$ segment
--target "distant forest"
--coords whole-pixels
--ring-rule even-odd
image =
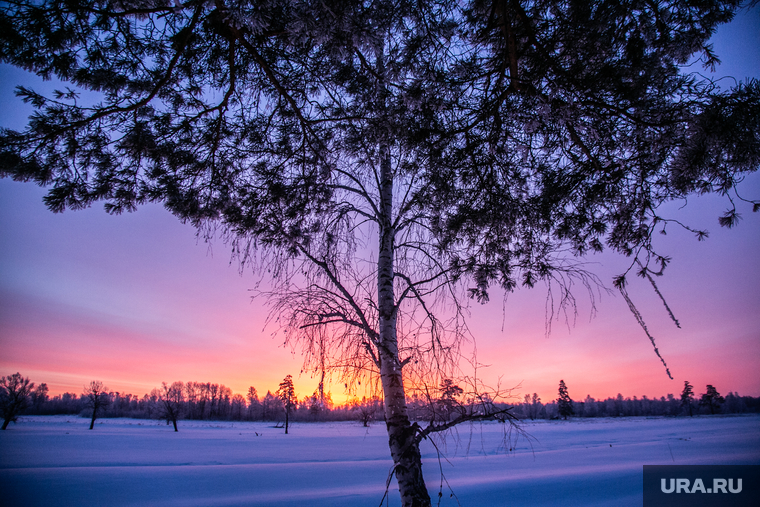
[[[98,419],[120,417],[147,419],[257,421],[284,421],[286,399],[280,390],[260,396],[254,387],[250,387],[246,395],[233,394],[230,388],[214,383],[192,382],[167,384],[142,396],[110,391],[102,383],[93,381],[83,392],[49,396],[46,383],[35,385],[17,374],[1,378],[0,396],[4,405],[14,395],[24,403],[17,405],[16,415],[77,415],[90,418],[93,411],[93,399],[97,400]],[[495,403],[488,399],[461,399],[461,390],[449,380],[445,380],[435,394],[414,395],[407,400],[410,418],[420,421],[446,421],[454,418],[462,411],[472,412],[487,404],[501,408],[512,407],[510,413],[519,420],[552,419],[575,417],[683,416],[706,414],[760,413],[760,397],[743,396],[731,391],[724,398],[709,384],[704,394],[694,395],[692,386],[687,382],[680,396],[669,395],[658,398],[616,396],[599,401],[589,396],[582,401],[571,400],[566,385],[561,380],[558,398],[544,403],[536,394],[526,395],[520,403]],[[379,397],[356,398],[344,404],[332,404],[329,394],[315,394],[290,401],[290,420],[305,422],[358,420],[366,425],[375,420],[383,420],[383,403]],[[98,387],[94,397],[92,387]]]

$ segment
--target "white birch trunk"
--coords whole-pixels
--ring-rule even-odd
[[[381,150],[381,184],[380,193],[382,217],[379,234],[378,283],[379,332],[380,336],[379,357],[381,381],[384,393],[385,413],[389,444],[403,507],[431,506],[431,502],[422,474],[421,456],[418,443],[415,439],[416,427],[412,426],[408,417],[397,336],[394,285],[394,235],[392,215],[393,181],[391,172],[390,151],[388,145],[382,145]]]

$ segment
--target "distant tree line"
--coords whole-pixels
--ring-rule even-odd
[[[572,401],[573,417],[624,417],[647,416],[690,416],[688,407],[683,406],[680,399],[672,394],[658,398],[640,397],[624,397],[619,393],[617,396],[598,400],[588,395],[583,401]],[[734,392],[730,392],[724,397],[725,401],[711,412],[709,405],[704,405],[697,402],[692,403],[692,414],[720,414],[755,413],[760,412],[760,397],[742,396]],[[514,405],[514,414],[522,419],[558,419],[563,417],[560,411],[559,403],[555,399],[545,404],[534,392],[533,396],[525,395],[525,401]]]
[[[566,418],[570,416],[581,417],[625,417],[648,416],[672,416],[718,414],[755,413],[760,412],[760,397],[741,396],[736,392],[730,392],[724,397],[720,395],[715,387],[708,384],[705,392],[698,399],[694,394],[692,385],[687,381],[679,398],[671,394],[659,398],[637,397],[625,397],[621,394],[602,400],[596,400],[589,395],[582,401],[574,401],[570,398],[566,384],[561,380],[559,386],[559,398],[544,404],[535,392],[532,396],[526,394],[522,403],[513,405],[515,415],[523,419],[551,419]]]
[[[367,425],[375,419],[382,419],[382,401],[376,397],[356,399],[342,405],[334,405],[329,394],[314,394],[298,399],[291,379],[289,375],[275,394],[268,390],[264,396],[259,396],[255,387],[250,386],[245,396],[235,393],[225,385],[208,382],[181,382],[165,383],[142,396],[108,390],[101,381],[93,381],[86,385],[81,393],[65,393],[49,397],[47,384],[43,383],[37,386],[19,373],[0,379],[0,396],[4,416],[10,422],[20,415],[78,415],[89,418],[92,426],[97,418],[113,418],[120,417],[150,419],[164,419],[176,425],[177,420],[284,421],[287,415],[291,422],[357,420]]]
[[[595,399],[589,395],[582,401],[575,401],[570,397],[567,386],[562,379],[559,386],[557,399],[544,403],[536,393],[524,395],[522,403],[504,404],[496,404],[499,408],[510,407],[512,416],[524,420],[549,419],[566,419],[570,417],[625,417],[648,416],[673,416],[719,414],[760,413],[760,397],[741,396],[736,392],[730,392],[723,398],[713,385],[706,385],[706,392],[697,398],[693,392],[693,387],[687,381],[680,397],[670,394],[658,398],[640,397],[625,397],[621,394],[601,400]],[[438,406],[439,418],[444,405],[452,406],[452,398],[447,399],[446,391],[442,388],[439,399],[431,399],[416,394],[408,401],[411,415],[415,420],[429,420]],[[463,406],[481,405],[485,400],[464,400]]]
[[[37,385],[17,373],[0,379],[0,406],[4,420],[4,428],[19,415],[77,415],[89,418],[92,426],[97,418],[115,418],[164,419],[176,429],[178,420],[203,420],[297,422],[337,421],[358,420],[366,426],[374,421],[383,419],[383,401],[378,397],[356,398],[342,405],[335,405],[328,394],[314,394],[297,399],[291,376],[286,378],[275,393],[268,391],[260,397],[255,387],[250,387],[244,397],[221,384],[206,382],[180,382],[166,383],[141,397],[108,389],[99,381],[93,381],[84,388],[82,393],[66,393],[49,397],[46,383]],[[674,416],[709,414],[760,413],[760,397],[743,396],[731,391],[723,398],[712,385],[706,386],[706,392],[698,398],[694,395],[692,386],[687,382],[679,398],[671,394],[659,398],[615,396],[600,401],[588,396],[582,401],[573,401],[564,382],[560,381],[559,398],[544,403],[536,393],[524,395],[523,402],[513,404],[493,403],[487,396],[479,399],[464,398],[462,389],[450,380],[445,380],[433,392],[415,393],[407,400],[410,416],[417,421],[433,421],[443,424],[465,415],[475,414],[479,411],[509,408],[512,416],[523,420],[601,417]]]
[[[98,412],[97,418],[110,418],[121,417],[151,419],[188,420],[269,421],[284,422],[286,415],[286,405],[278,392],[268,391],[263,397],[259,397],[254,387],[249,388],[247,395],[233,394],[229,388],[218,384],[194,382],[175,382],[160,388],[154,389],[141,397],[115,391],[104,393],[105,400]],[[291,398],[289,420],[298,422],[346,420],[364,420],[368,422],[382,416],[382,402],[377,398],[354,400],[344,405],[335,406],[327,395],[322,403],[317,396],[312,395],[301,398]],[[49,397],[42,403],[30,405],[22,412],[26,415],[79,415],[90,418],[92,410],[87,394],[67,393]]]

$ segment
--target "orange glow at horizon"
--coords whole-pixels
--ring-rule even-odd
[[[268,310],[263,300],[252,299],[250,290],[267,281],[232,262],[229,248],[221,242],[205,243],[191,226],[183,224],[158,205],[144,205],[136,212],[112,217],[99,208],[54,214],[45,209],[41,199],[45,192],[32,184],[0,179],[0,359],[0,376],[19,372],[36,383],[47,383],[51,395],[80,392],[92,380],[102,380],[110,390],[142,396],[165,381],[221,383],[243,396],[253,385],[261,398],[291,373],[300,400],[316,391],[319,377],[303,370],[303,357],[277,334],[277,322],[266,325]],[[592,398],[678,395],[687,379],[699,394],[711,383],[724,396],[730,391],[760,397],[760,269],[757,260],[760,243],[759,214],[746,213],[740,225],[729,231],[716,222],[727,206],[721,198],[698,197],[681,211],[679,202],[667,210],[675,216],[710,231],[707,241],[697,243],[692,234],[674,227],[657,239],[657,248],[674,259],[656,283],[683,327],[676,328],[648,281],[629,274],[629,290],[675,380],[669,379],[651,344],[618,292],[595,292],[596,318],[582,287],[577,288],[578,314],[569,309],[567,326],[562,313],[551,321],[551,333],[546,336],[546,290],[542,287],[511,293],[504,304],[497,289],[488,305],[471,304],[468,324],[475,338],[475,350],[464,350],[468,359],[476,350],[477,374],[487,385],[514,389],[515,403],[535,391],[545,403],[556,399],[559,380],[563,378],[574,401]],[[728,70],[738,76],[760,76],[760,36],[752,32],[744,43],[716,39],[715,48]],[[27,110],[12,100],[14,86],[23,82],[27,74],[4,65],[0,69],[0,101],[4,101],[2,127],[11,127],[8,122],[25,122]],[[631,260],[606,253],[588,258],[590,268],[610,287],[612,277],[626,270]],[[325,388],[337,405],[370,392],[348,393],[336,374]],[[754,173],[743,184],[750,198],[760,196],[760,174]],[[723,28],[724,37],[740,34],[736,28]]]
[[[159,207],[149,207],[131,215],[112,217],[95,210],[57,215],[38,210],[35,227],[41,230],[41,243],[28,242],[23,255],[35,264],[2,278],[0,320],[3,339],[0,370],[4,376],[19,371],[36,383],[47,382],[51,393],[78,392],[92,379],[102,380],[111,390],[142,396],[165,381],[199,381],[223,384],[243,396],[252,385],[262,397],[268,390],[274,392],[287,373],[293,375],[299,399],[315,392],[319,377],[302,371],[303,359],[298,350],[284,345],[274,323],[265,328],[267,311],[262,300],[251,300],[249,290],[259,279],[230,265],[224,245],[215,245],[211,256],[206,245],[198,245],[193,229],[179,224]],[[517,290],[503,307],[497,290],[488,305],[471,304],[469,324],[477,344],[478,375],[489,385],[515,389],[516,401],[536,391],[545,403],[556,398],[559,379],[566,380],[572,399],[643,396],[656,397],[679,393],[686,379],[699,391],[710,382],[724,395],[729,391],[760,396],[760,380],[755,373],[760,356],[760,315],[756,310],[759,297],[760,276],[753,261],[760,239],[757,234],[717,229],[708,242],[691,244],[672,264],[658,283],[683,327],[677,330],[646,280],[632,278],[629,289],[675,379],[670,380],[647,338],[618,294],[596,294],[597,317],[590,319],[590,302],[578,293],[578,315],[569,314],[570,331],[560,313],[547,337],[545,322],[545,289]],[[26,194],[42,194],[37,188],[2,180],[0,189],[13,199],[26,198],[28,207],[42,207]],[[602,275],[608,281],[626,260],[604,255],[598,258]],[[338,405],[353,397],[336,378],[325,387]],[[60,257],[42,265],[34,257],[48,249],[75,260],[70,266],[58,265]],[[665,239],[676,242],[684,240],[674,233]],[[146,233],[162,240],[146,243]]]

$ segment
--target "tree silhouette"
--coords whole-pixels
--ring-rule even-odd
[[[279,388],[277,394],[285,409],[285,434],[288,434],[289,420],[290,414],[297,401],[296,398],[294,387],[291,375],[287,375],[283,381],[279,384]]]
[[[234,394],[230,401],[230,407],[231,411],[232,419],[237,420],[243,420],[247,408],[246,399],[242,395],[238,394]]]
[[[181,382],[173,382],[170,387],[166,382],[162,382],[162,386],[159,392],[158,397],[161,409],[161,418],[165,419],[167,423],[171,422],[175,432],[178,432],[177,422],[181,412],[185,398],[185,385]]]
[[[104,385],[102,381],[91,381],[88,385],[84,387],[83,394],[85,401],[85,406],[92,410],[91,420],[89,428],[91,431],[94,427],[94,424],[98,415],[98,412],[105,408],[110,402],[110,398],[108,394],[108,388]]]
[[[37,412],[37,414],[48,399],[48,393],[49,389],[46,383],[41,383],[32,391],[31,396],[31,401],[32,405]]]
[[[693,386],[687,381],[685,381],[683,390],[681,394],[681,401],[680,403],[683,410],[684,407],[688,408],[689,416],[693,416],[693,409],[692,411],[694,395],[693,390]]]
[[[458,398],[461,397],[464,392],[462,388],[455,384],[452,379],[444,379],[439,388],[440,393],[440,397],[437,401],[437,405],[439,406],[444,421],[448,421],[453,415],[457,414],[461,415],[463,412],[463,408]]]
[[[559,415],[565,419],[569,416],[574,415],[573,401],[570,397],[564,380],[560,380],[558,392],[559,392],[559,396],[557,400],[558,405],[558,409]]]
[[[532,420],[536,419],[539,416],[542,406],[541,400],[537,393],[533,393],[531,398],[529,394],[524,395],[524,404],[526,415]]]
[[[706,387],[706,393],[702,394],[699,404],[706,407],[710,410],[710,414],[714,414],[716,409],[720,407],[725,401],[725,400],[718,392],[716,388],[708,384]]]
[[[251,419],[262,416],[261,411],[262,404],[258,397],[257,391],[255,387],[250,386],[246,395],[248,402],[248,418]]]
[[[367,398],[366,396],[361,398],[361,401],[355,400],[351,409],[357,412],[358,420],[362,422],[364,427],[369,427],[369,425],[376,417],[378,413],[382,411],[382,404],[380,399],[376,397]]]
[[[3,418],[3,423],[0,429],[5,430],[10,422],[16,422],[18,414],[29,406],[30,402],[30,397],[34,388],[34,383],[30,381],[28,377],[24,377],[18,372],[14,374],[0,378],[0,408]]]
[[[262,418],[265,420],[272,420],[276,419],[278,415],[282,408],[282,404],[278,397],[274,395],[268,390],[266,394],[263,398],[261,403],[262,407]]]
[[[48,98],[24,87],[18,93],[38,109],[25,132],[3,131],[0,137],[0,174],[52,186],[45,200],[51,210],[76,209],[104,200],[107,212],[118,213],[152,200],[206,233],[226,236],[240,260],[272,274],[272,289],[263,291],[287,341],[303,345],[307,368],[341,370],[347,384],[376,380],[382,389],[390,449],[403,505],[430,504],[421,469],[419,441],[451,424],[412,425],[405,405],[408,392],[434,389],[446,378],[456,379],[472,399],[498,399],[460,371],[461,348],[470,337],[464,322],[466,296],[485,303],[494,284],[506,291],[546,282],[559,310],[574,304],[573,285],[591,290],[598,281],[575,258],[607,248],[632,258],[629,268],[614,281],[659,355],[655,342],[626,291],[627,276],[633,271],[652,282],[670,260],[652,245],[653,232],[676,222],[663,213],[661,204],[696,193],[717,192],[729,196],[731,206],[720,222],[729,228],[738,222],[736,183],[760,162],[760,95],[757,82],[741,83],[727,92],[686,66],[697,56],[708,67],[718,61],[707,42],[717,24],[729,21],[741,0],[684,0],[678,3],[440,0],[393,3],[289,0],[255,3],[86,0],[81,2],[17,1],[0,6],[0,59],[43,76],[62,79],[69,87]],[[456,422],[505,416],[496,412],[474,412]],[[702,240],[707,233],[686,227]]]

